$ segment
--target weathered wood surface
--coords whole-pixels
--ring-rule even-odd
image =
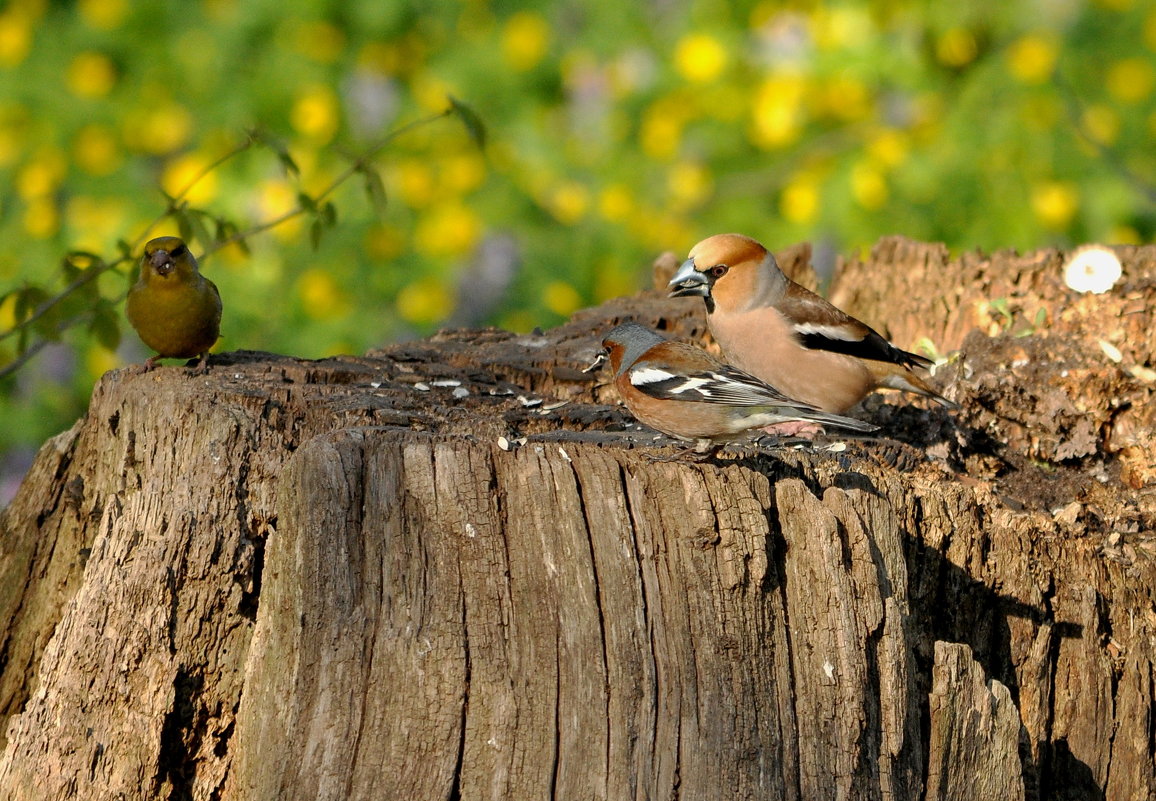
[[[634,429],[605,386],[579,371],[594,355],[596,336],[626,314],[692,339],[705,333],[700,304],[649,294],[604,305],[543,336],[456,331],[361,357],[309,362],[266,354],[221,354],[204,378],[173,367],[145,375],[109,373],[96,388],[87,417],[45,447],[18,497],[0,516],[0,711],[8,720],[0,762],[0,799],[610,798],[1146,799],[1156,797],[1154,496],[1140,445],[1153,391],[1139,331],[1152,332],[1154,304],[1117,319],[1116,306],[1154,299],[1153,249],[1125,251],[1126,285],[1099,300],[1067,294],[1044,274],[1058,259],[1000,254],[979,260],[993,276],[1003,263],[1022,265],[1014,287],[1048,286],[1048,328],[1025,337],[951,323],[984,299],[962,294],[945,322],[925,284],[904,287],[890,332],[904,346],[926,335],[944,352],[966,345],[967,356],[938,378],[960,413],[873,398],[863,411],[895,438],[800,450],[765,450],[706,464],[647,460],[653,435]],[[866,265],[845,265],[834,287],[873,320],[871,293],[932,263],[948,286],[972,274],[977,256],[949,263],[938,248],[888,239]],[[1124,330],[1119,363],[1095,344]],[[507,452],[497,437],[530,439]]]

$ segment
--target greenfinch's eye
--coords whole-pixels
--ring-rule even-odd
[[[174,257],[178,257],[184,254],[186,250],[186,246],[184,244],[180,244],[171,250],[170,255]]]

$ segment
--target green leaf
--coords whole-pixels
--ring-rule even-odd
[[[108,300],[102,300],[96,304],[92,320],[89,326],[89,331],[102,346],[111,351],[116,350],[120,343],[121,338],[120,315]]]
[[[187,243],[192,241],[194,237],[194,233],[192,225],[192,217],[183,208],[174,210],[173,215],[177,223],[179,236]]]
[[[295,178],[300,176],[300,168],[292,158],[287,150],[277,151],[277,157],[288,175]]]
[[[479,149],[485,148],[487,134],[484,123],[474,110],[451,95],[447,97],[450,103],[450,109],[462,122],[471,138]]]
[[[327,227],[335,227],[337,220],[337,214],[335,205],[331,202],[327,202],[321,207],[320,214],[320,218]]]
[[[293,177],[297,177],[301,174],[299,167],[291,156],[286,145],[278,139],[259,129],[249,130],[249,135],[252,141],[273,151],[287,174]]]
[[[33,313],[43,303],[49,299],[49,294],[42,288],[34,285],[30,285],[16,291],[17,296],[14,311],[14,318],[18,323],[24,320]]]
[[[304,210],[314,214],[316,214],[318,210],[317,203],[315,199],[306,193],[300,192],[297,197],[299,206]]]
[[[62,258],[62,270],[67,280],[71,282],[89,270],[95,270],[102,271],[107,269],[107,265],[99,255],[85,251],[70,251]]]
[[[310,227],[310,234],[311,246],[315,252],[319,247],[324,230],[324,226],[320,217],[316,217],[313,221]]]
[[[361,171],[364,177],[365,183],[365,190],[369,200],[375,212],[379,215],[384,214],[387,206],[387,198],[384,184],[380,175],[377,171],[371,168],[366,168]]]

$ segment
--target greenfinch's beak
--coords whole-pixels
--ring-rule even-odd
[[[148,258],[149,263],[159,275],[164,276],[173,270],[175,265],[169,252],[162,249],[160,249],[153,252]]]
[[[691,296],[709,297],[711,292],[711,276],[696,269],[694,259],[688,259],[682,265],[670,281],[667,287],[671,288],[670,297]]]

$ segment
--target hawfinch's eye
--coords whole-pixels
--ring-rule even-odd
[[[720,264],[711,268],[709,272],[716,279],[721,277],[727,273],[730,268],[726,265]]]

